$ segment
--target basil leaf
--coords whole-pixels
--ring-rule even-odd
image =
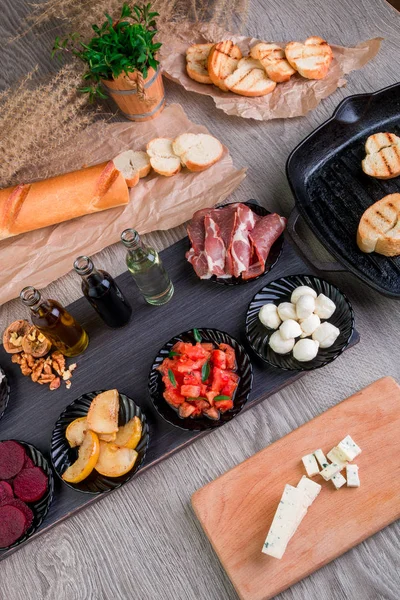
[[[201,343],[202,339],[202,337],[200,333],[197,328],[194,328],[193,331],[194,338],[196,342]]]
[[[214,398],[214,402],[217,401],[217,402],[220,401],[231,400],[231,397],[229,396],[223,395],[219,395]]]
[[[209,361],[207,361],[203,364],[201,375],[202,373],[202,382],[204,382],[208,380],[210,373],[210,366]]]
[[[168,376],[174,388],[175,386],[176,388],[177,384],[174,373],[173,372],[170,368],[168,371]]]
[[[173,358],[175,356],[180,356],[180,354],[174,351],[170,351],[168,356],[169,358]]]

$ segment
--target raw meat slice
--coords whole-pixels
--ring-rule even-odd
[[[14,498],[14,494],[11,485],[7,482],[1,481],[0,484],[0,506],[8,503],[9,500]]]
[[[228,204],[222,209],[213,209],[210,214],[220,229],[220,235],[224,243],[226,251],[225,254],[225,266],[224,270],[225,272],[224,277],[229,277],[233,275],[232,258],[229,249],[231,245],[233,234],[234,234],[237,216],[237,211],[238,203]]]
[[[241,274],[241,273],[247,270],[250,264],[252,254],[252,250],[249,238],[249,232],[254,228],[256,220],[255,215],[250,208],[243,204],[239,204],[237,208],[237,212],[236,227],[232,239],[231,245],[228,251],[231,255],[232,259],[233,275],[238,278]]]
[[[3,505],[6,506],[12,506],[18,508],[24,514],[26,521],[24,532],[28,530],[31,525],[33,521],[34,516],[32,510],[21,500],[17,498],[11,498],[8,502]]]
[[[38,467],[28,469],[24,469],[18,474],[13,483],[14,493],[20,499],[25,502],[36,502],[45,494],[48,484],[48,479],[42,469]]]
[[[225,275],[225,262],[226,250],[224,242],[221,236],[220,228],[215,221],[209,214],[204,217],[205,237],[205,243],[204,248],[206,256],[207,256],[208,268],[211,274],[220,277]]]
[[[195,252],[192,247],[186,254],[186,258],[192,265],[197,275],[201,279],[208,279],[211,277],[211,273],[209,271],[207,257],[203,250],[198,256]]]
[[[25,450],[21,445],[13,441],[0,442],[0,479],[4,480],[12,478],[20,472],[23,467],[25,458]]]
[[[25,531],[26,523],[26,519],[24,513],[19,509],[13,506],[2,506],[0,509],[0,548],[5,548],[11,545],[18,540]]]
[[[286,219],[274,213],[261,218],[258,217],[254,228],[249,234],[249,239],[251,243],[253,252],[253,259],[250,266],[242,275],[243,279],[250,279],[262,274],[265,269],[265,264],[272,246],[282,233],[286,226]]]
[[[201,209],[194,214],[191,221],[187,227],[187,231],[192,247],[186,254],[186,258],[192,265],[199,278],[203,279],[207,279],[211,277],[211,273],[209,271],[207,257],[205,253],[205,238],[204,217],[209,213],[209,209]]]

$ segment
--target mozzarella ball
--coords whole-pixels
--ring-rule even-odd
[[[340,330],[332,324],[328,322],[324,322],[318,326],[312,335],[312,339],[319,342],[320,348],[328,348],[333,345],[335,341],[340,334]]]
[[[283,302],[278,305],[278,314],[281,320],[284,321],[288,319],[298,320],[297,319],[296,309],[295,305],[289,302]]]
[[[272,329],[276,329],[281,325],[281,320],[278,314],[277,306],[273,303],[269,303],[262,306],[259,312],[259,318],[262,324],[267,327]]]
[[[316,291],[312,288],[308,286],[300,286],[296,288],[295,288],[291,296],[291,303],[296,304],[300,297],[304,295],[310,295],[314,298],[318,297]]]
[[[306,337],[311,335],[320,324],[320,319],[317,314],[312,314],[308,317],[300,321],[300,325],[302,332],[301,337]]]
[[[296,313],[298,319],[305,319],[309,317],[314,312],[315,304],[315,300],[313,296],[309,295],[302,295],[298,300],[296,304]]]
[[[313,359],[317,356],[319,345],[318,341],[316,341],[309,339],[300,339],[294,346],[293,351],[293,355],[295,359],[301,362],[305,362],[309,361]]]
[[[335,303],[328,297],[323,294],[319,294],[319,295],[315,301],[315,307],[314,312],[322,319],[328,319],[335,313],[336,307]]]
[[[278,354],[286,354],[290,352],[293,348],[295,341],[293,338],[286,340],[282,338],[279,330],[276,331],[270,336],[268,344],[273,351]]]
[[[298,337],[302,334],[302,330],[298,322],[292,319],[286,319],[281,325],[279,329],[282,338],[285,340]]]

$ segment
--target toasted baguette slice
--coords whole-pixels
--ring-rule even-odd
[[[275,44],[259,43],[251,48],[250,55],[255,59],[259,60],[271,80],[277,82],[284,82],[289,80],[292,75],[296,72],[287,61],[284,50]]]
[[[186,133],[177,137],[173,143],[173,150],[180,158],[182,163],[191,171],[197,172],[205,170],[217,162],[221,158],[223,151],[223,146],[217,139],[212,136],[205,134],[194,134]]]
[[[360,221],[357,233],[357,244],[361,251],[367,253],[375,252],[387,256],[396,256],[400,254],[400,193],[395,193],[386,196],[380,200],[376,202],[365,211]]]
[[[249,97],[263,96],[272,92],[276,88],[276,83],[269,79],[264,69],[259,61],[250,57],[246,57],[239,61],[237,69],[229,76],[225,79],[225,83],[229,90],[237,94]]]
[[[139,179],[148,175],[151,169],[150,160],[146,152],[140,151],[127,150],[116,157],[113,161],[116,167],[122,174],[125,178],[127,185],[131,188],[137,185]]]
[[[155,138],[148,143],[146,149],[147,153],[150,158],[150,163],[154,170],[161,175],[169,177],[178,173],[181,169],[181,164],[180,159],[174,152],[172,146],[172,140],[168,138]]]
[[[208,74],[207,65],[208,57],[213,44],[211,43],[206,44],[196,44],[189,47],[186,53],[186,59],[187,63],[186,68],[189,77],[198,82],[206,84],[213,84]]]
[[[314,36],[306,39],[304,43],[298,42],[291,42],[286,45],[285,52],[286,57],[291,66],[299,72],[299,74],[308,79],[322,79],[327,75],[333,56],[332,50],[325,40],[317,36]]]
[[[234,44],[231,40],[227,40],[213,45],[208,57],[207,65],[209,76],[212,82],[223,91],[228,91],[225,80],[236,68],[239,60],[243,57],[239,47]]]
[[[366,174],[379,179],[390,179],[400,175],[400,138],[392,133],[376,133],[368,138],[365,145],[366,156],[362,163],[362,169]]]

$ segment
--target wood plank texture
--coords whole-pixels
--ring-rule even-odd
[[[350,275],[336,273],[327,277],[348,295],[355,309],[357,326],[363,341],[331,365],[310,374],[213,433],[143,474],[133,482],[45,534],[2,562],[0,572],[0,598],[10,600],[126,600],[133,597],[143,600],[234,600],[237,596],[190,507],[191,493],[245,459],[379,377],[390,374],[400,382],[399,337],[400,313],[398,304],[372,291]],[[400,49],[399,38],[400,14],[384,0],[336,0],[321,3],[316,0],[250,0],[249,16],[242,33],[270,40],[301,39],[318,34],[337,44],[348,45],[376,36],[385,37],[380,53],[372,63],[348,76],[348,85],[338,90],[304,118],[263,123],[228,116],[216,110],[211,99],[186,92],[171,82],[165,81],[167,103],[180,102],[191,120],[205,125],[229,148],[236,166],[249,166],[248,176],[230,199],[238,201],[256,198],[269,210],[278,210],[288,217],[293,201],[285,175],[285,160],[295,145],[331,115],[337,104],[349,94],[375,91],[399,80]],[[400,585],[399,553],[400,523],[392,525],[280,595],[278,600],[398,600]],[[38,79],[58,67],[49,57],[55,35],[62,32],[62,21],[52,21],[39,34],[33,32],[12,44],[5,43],[31,9],[29,0],[2,0],[0,78],[0,89],[4,89],[38,64]],[[67,304],[79,298],[81,293],[76,277],[71,273],[47,287],[43,292]],[[96,255],[96,263],[116,276],[125,270],[123,247],[115,245]],[[153,234],[147,238],[160,250],[184,236],[183,227],[173,231]],[[25,313],[16,299],[0,308],[0,328]],[[99,384],[101,374],[93,372],[93,389]],[[299,233],[314,244],[306,230],[301,229]]]
[[[267,600],[339,556],[400,517],[400,386],[391,378],[383,378],[358,392],[274,443],[195,493],[192,498],[192,505],[221,562],[231,579],[242,600]],[[278,560],[260,552],[286,483],[296,486],[305,471],[300,458],[320,448],[326,453],[349,434],[362,449],[362,454],[354,461],[360,468],[361,487],[357,489],[344,487],[337,491],[331,482],[325,482],[319,477],[313,478],[324,487],[290,542],[283,558]]]

